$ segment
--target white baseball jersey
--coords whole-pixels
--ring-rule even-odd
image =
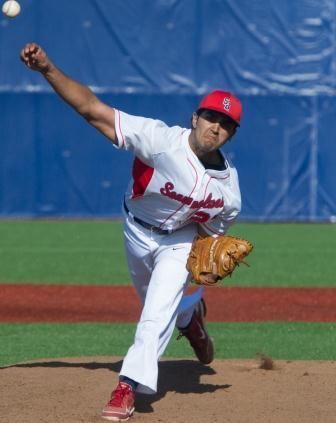
[[[208,234],[223,234],[238,215],[241,207],[241,198],[237,170],[225,159],[226,169],[220,170],[206,169],[190,147],[188,140],[191,130],[177,126],[169,127],[162,121],[130,115],[115,109],[115,123],[117,138],[117,147],[123,149],[132,151],[136,157],[133,164],[132,177],[125,196],[126,203],[128,208],[134,216],[154,226],[167,230],[175,230],[197,221]]]

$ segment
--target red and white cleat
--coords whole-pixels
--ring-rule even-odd
[[[187,327],[182,329],[179,329],[180,333],[178,339],[184,336],[188,339],[196,355],[200,362],[204,364],[208,364],[212,362],[214,358],[214,349],[213,342],[207,332],[204,319],[206,314],[206,307],[205,302],[202,298],[194,310],[191,321]]]
[[[131,386],[126,383],[119,382],[115,390],[112,392],[110,401],[105,406],[102,411],[101,417],[107,420],[117,422],[124,422],[128,420],[132,415],[134,411],[135,394]]]

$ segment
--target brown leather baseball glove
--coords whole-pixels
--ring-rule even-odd
[[[249,241],[232,236],[203,237],[197,236],[194,241],[187,261],[187,269],[192,275],[193,280],[198,284],[203,285],[214,285],[220,280],[231,274],[239,263],[243,262],[245,265],[244,258],[252,251],[253,246]]]

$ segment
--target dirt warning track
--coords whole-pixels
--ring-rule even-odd
[[[140,314],[140,304],[133,288],[128,286],[37,285],[21,285],[5,284],[0,286],[0,322],[136,322]],[[336,322],[336,288],[260,288],[238,287],[212,287],[205,290],[205,296],[208,306],[207,320],[214,322],[290,321],[321,322]]]

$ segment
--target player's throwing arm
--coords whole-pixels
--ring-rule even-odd
[[[114,122],[114,109],[101,102],[89,88],[70,78],[54,65],[45,52],[37,43],[27,43],[21,51],[20,58],[29,69],[40,72],[58,95],[76,111],[107,137],[114,142],[116,137]]]

